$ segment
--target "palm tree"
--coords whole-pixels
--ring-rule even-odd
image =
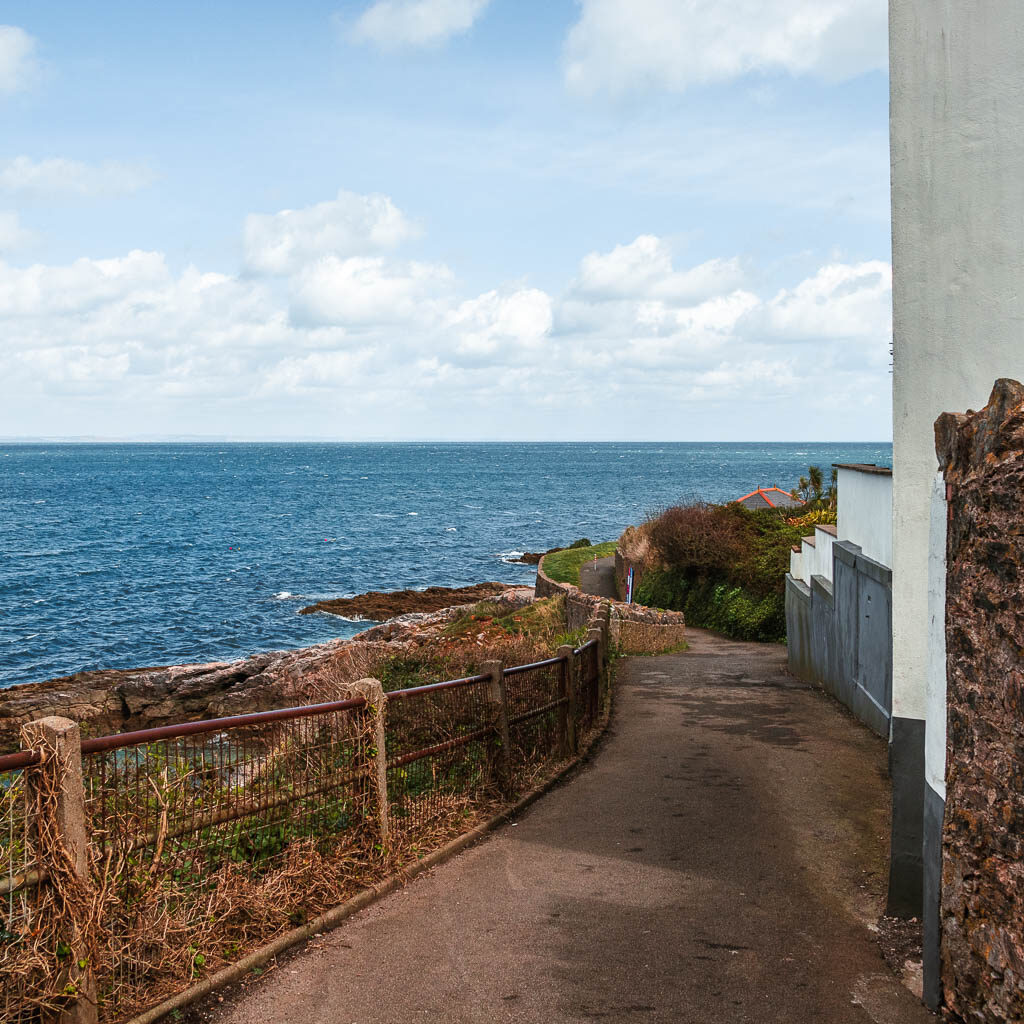
[[[813,465],[809,467],[808,476],[811,493],[815,501],[821,501],[823,494],[823,475],[820,468]]]
[[[826,492],[826,497],[828,501],[830,509],[835,510],[837,506],[838,488],[837,489],[838,475],[838,470],[833,467],[830,476],[830,484]]]

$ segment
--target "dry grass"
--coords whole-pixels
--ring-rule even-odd
[[[487,819],[509,800],[532,787],[560,756],[552,712],[513,729],[512,776],[499,783],[494,741],[475,738],[409,763],[419,774],[394,790],[388,842],[383,842],[372,787],[374,709],[369,707],[208,737],[190,746],[173,741],[109,753],[85,764],[92,840],[89,879],[83,883],[57,839],[53,793],[37,785],[28,812],[41,830],[33,845],[45,850],[50,882],[27,891],[34,902],[30,924],[0,934],[0,1019],[28,1023],[88,990],[88,975],[95,977],[102,1021],[122,1021],[412,863]],[[407,686],[474,674],[484,659],[522,665],[548,657],[563,623],[564,608],[557,601],[509,614],[479,606],[464,617],[459,635],[353,646],[328,659],[295,685],[296,700],[309,705],[347,698],[355,681],[381,672],[398,654],[419,665],[423,678],[405,678]],[[398,702],[388,717],[388,757],[419,750],[491,727],[492,712],[479,685],[442,691]],[[551,699],[552,676],[537,672],[519,678],[515,697],[522,707],[541,707]]]

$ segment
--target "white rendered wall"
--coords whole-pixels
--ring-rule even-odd
[[[928,590],[929,511],[935,470],[933,422],[941,412],[983,407],[996,377],[1024,378],[1024,4],[1021,0],[890,0],[891,147],[894,301],[893,714],[905,718],[925,718],[929,631]]]
[[[795,579],[807,582],[804,578],[803,571],[803,567],[802,550],[800,551],[791,551],[790,558],[790,575]]]
[[[866,556],[887,567],[892,568],[892,500],[893,488],[891,475],[858,471],[839,468],[838,473],[838,539],[859,545]]]
[[[798,577],[809,586],[812,576],[816,575],[824,577],[831,582],[833,577],[832,556],[832,546],[834,539],[830,533],[815,529],[814,534],[815,543],[811,544],[804,541],[801,545],[801,553],[797,562],[795,553],[791,553],[791,572],[795,563],[801,573]]]
[[[928,581],[929,649],[927,681],[927,715],[925,739],[926,781],[937,794],[945,800],[946,732],[946,654],[945,631],[947,510],[945,483],[940,473],[935,475],[931,494],[930,515]]]
[[[833,577],[833,555],[832,548],[834,541],[832,534],[826,531],[815,529],[814,566],[811,573],[827,578],[831,583]]]

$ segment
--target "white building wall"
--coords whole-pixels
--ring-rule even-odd
[[[801,542],[801,555],[791,554],[791,571],[795,578],[799,578],[809,586],[813,575],[821,576],[832,582],[833,577],[832,546],[834,539],[830,533],[816,529],[813,535],[814,543],[809,543],[806,539]],[[795,566],[798,571],[793,571]]]
[[[798,551],[791,551],[790,558],[790,575],[795,579],[807,582],[804,578],[803,571],[803,567],[802,548]]]
[[[920,719],[926,717],[929,636],[928,579],[931,492],[936,466],[932,423],[941,412],[983,407],[996,377],[1024,378],[1024,49],[1024,4],[1019,0],[892,0],[890,7],[891,81],[891,149],[894,284],[893,699],[893,715]]]
[[[932,487],[930,507],[928,582],[929,652],[926,686],[927,694],[927,715],[925,738],[925,775],[927,783],[944,800],[945,796],[946,742],[946,689],[947,685],[945,628],[947,509],[945,484],[941,474],[936,474]]]
[[[832,549],[834,538],[831,533],[820,529],[815,529],[814,566],[813,573],[826,578],[831,582],[833,578],[833,554]]]
[[[866,556],[887,567],[892,568],[892,510],[893,480],[892,475],[838,468],[838,538],[859,545]]]

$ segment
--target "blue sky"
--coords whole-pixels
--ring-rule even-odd
[[[0,435],[526,439],[888,439],[890,270],[885,0],[363,0],[350,3],[137,5],[6,4],[0,39]]]

